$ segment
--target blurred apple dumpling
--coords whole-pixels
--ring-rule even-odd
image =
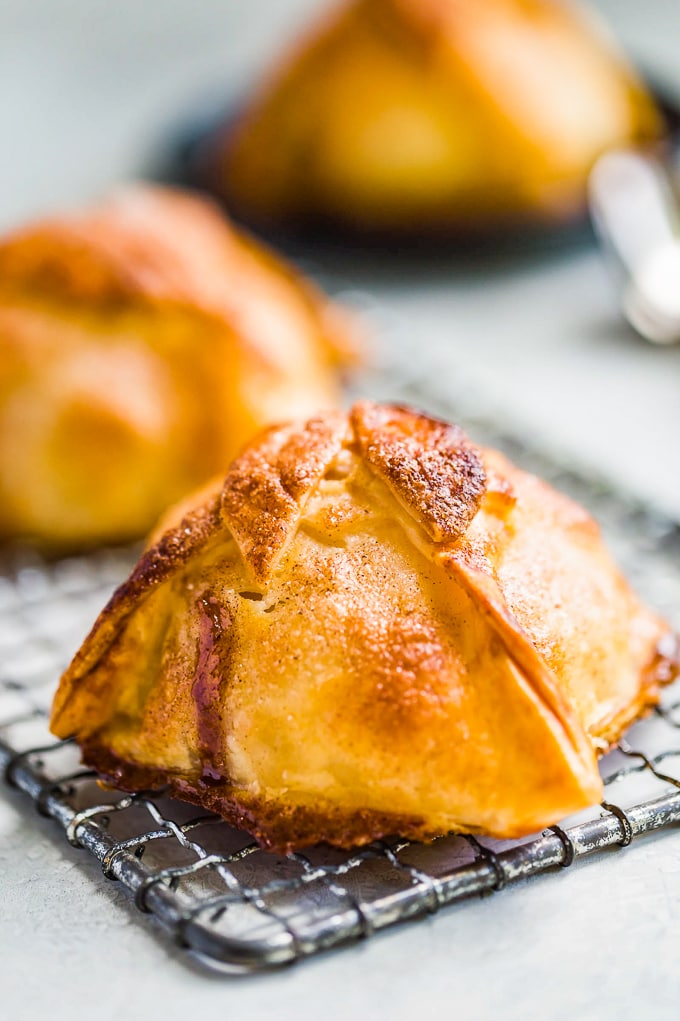
[[[515,224],[553,225],[571,221],[584,213],[586,177],[599,154],[613,146],[651,142],[660,136],[663,121],[639,78],[599,23],[581,8],[562,0],[352,0],[332,10],[266,78],[235,122],[213,140],[210,181],[239,215],[262,225],[331,225],[366,234],[455,235]]]
[[[0,240],[0,537],[27,537],[51,548],[77,547],[138,537],[145,534],[165,508],[227,466],[240,447],[267,423],[335,406],[339,397],[338,372],[353,356],[353,329],[349,316],[262,246],[234,228],[209,201],[170,189],[135,185],[84,211],[36,222]]]

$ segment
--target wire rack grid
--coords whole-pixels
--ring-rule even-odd
[[[80,767],[78,749],[68,742],[55,742],[47,730],[47,715],[58,677],[114,586],[127,575],[136,551],[124,548],[48,564],[26,550],[7,555],[0,571],[0,763],[6,782],[26,795],[40,813],[55,819],[63,838],[97,858],[104,877],[121,882],[141,912],[151,912],[172,937],[208,966],[230,972],[252,971],[283,965],[372,934],[391,925],[431,913],[446,905],[558,868],[680,822],[680,686],[668,688],[661,705],[649,719],[636,725],[602,763],[607,798],[601,806],[523,841],[501,842],[447,834],[427,845],[390,838],[350,854],[319,847],[285,857],[262,851],[247,835],[158,792],[130,795],[101,789],[93,772]],[[641,594],[680,627],[680,531],[674,523],[530,449],[526,444],[498,435],[451,394],[450,377],[429,370],[426,379],[404,381],[406,372],[383,373],[370,383],[372,395],[402,399],[463,422],[479,442],[491,443],[589,506],[601,522],[609,542]]]

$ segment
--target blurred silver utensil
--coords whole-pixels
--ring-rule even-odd
[[[622,301],[624,313],[632,326],[647,340],[660,344],[669,344],[680,340],[680,212],[667,172],[658,160],[631,150],[609,152],[599,160],[592,171],[589,184],[589,201],[594,224],[605,246],[615,258],[624,276]]]

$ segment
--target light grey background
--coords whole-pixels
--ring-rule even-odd
[[[677,1018],[680,945],[680,838],[672,833],[554,877],[468,905],[284,974],[231,982],[205,978],[149,934],[118,890],[103,883],[93,862],[53,841],[49,823],[24,816],[18,799],[3,798],[0,804],[0,1011],[5,1017],[67,1019],[94,1011],[98,1017],[231,1018],[399,1018],[461,1015],[470,1018]],[[389,267],[349,262],[341,270],[343,285],[369,292],[389,330],[386,338],[463,389],[486,411],[680,516],[680,351],[649,348],[630,334],[617,315],[614,291],[596,252],[586,248],[550,258],[483,272],[441,259],[437,265],[393,277]],[[165,138],[216,96],[242,92],[266,61],[320,3],[312,0],[4,0],[0,4],[0,226],[95,195],[116,182],[140,175]],[[680,90],[680,5],[677,0],[601,0],[599,5],[640,60]]]

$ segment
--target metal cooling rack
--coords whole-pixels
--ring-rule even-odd
[[[63,838],[96,857],[105,877],[122,883],[141,912],[151,912],[174,939],[211,967],[231,971],[258,970],[288,963],[371,934],[394,924],[435,911],[444,906],[560,867],[680,822],[680,685],[666,691],[662,705],[651,718],[635,726],[602,764],[607,799],[602,805],[524,841],[502,842],[447,835],[426,846],[397,839],[381,841],[351,855],[321,847],[283,858],[260,850],[249,837],[216,818],[160,795],[103,792],[91,771],[80,768],[77,748],[50,738],[45,721],[56,680],[114,586],[128,574],[135,552],[121,549],[48,565],[26,551],[7,557],[0,573],[0,761],[7,783],[23,792],[39,811],[55,820]],[[373,395],[407,400],[466,424],[476,439],[502,447],[519,463],[545,477],[590,507],[602,524],[608,540],[639,592],[680,628],[680,531],[676,525],[644,507],[634,506],[597,480],[586,479],[475,421],[461,395],[452,399],[449,382],[439,395],[433,380],[451,377],[428,370],[427,378],[405,384],[406,373],[397,367],[370,383]]]

